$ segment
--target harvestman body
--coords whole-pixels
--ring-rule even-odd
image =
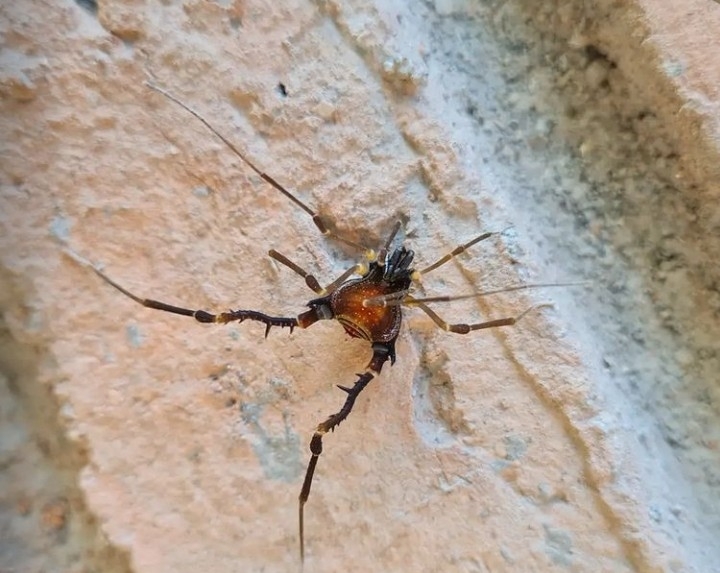
[[[99,277],[125,295],[143,306],[189,317],[203,323],[224,323],[249,320],[265,323],[265,337],[273,326],[306,329],[320,320],[338,320],[350,336],[365,339],[371,344],[372,356],[364,371],[350,387],[338,385],[348,396],[341,408],[317,426],[310,442],[311,455],[299,497],[299,535],[300,557],[304,562],[304,506],[309,496],[316,465],[322,450],[322,437],[341,423],[350,413],[359,394],[373,378],[378,377],[386,361],[395,362],[395,345],[402,323],[402,306],[416,306],[427,314],[440,328],[453,333],[466,334],[472,331],[515,324],[530,311],[544,305],[533,306],[517,316],[472,324],[449,324],[428,307],[429,303],[444,302],[542,286],[560,286],[565,283],[523,285],[465,295],[417,298],[410,295],[411,287],[424,275],[436,269],[473,245],[493,235],[484,233],[463,244],[420,271],[412,267],[414,252],[404,247],[390,248],[400,227],[397,222],[383,247],[376,254],[330,230],[325,220],[271,177],[260,170],[198,113],[171,94],[155,85],[147,83],[148,87],[170,99],[194,116],[231,149],[244,163],[264,180],[312,217],[314,223],[323,235],[364,251],[367,262],[356,264],[327,286],[322,287],[314,276],[275,250],[269,250],[269,256],[304,278],[306,285],[319,296],[306,303],[309,309],[295,317],[276,317],[252,310],[233,310],[215,314],[202,310],[193,310],[139,297],[119,285],[96,267],[91,267]]]

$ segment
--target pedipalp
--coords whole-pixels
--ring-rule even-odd
[[[331,415],[324,421],[317,426],[310,443],[311,457],[306,472],[299,498],[299,537],[301,562],[304,562],[304,506],[309,497],[313,478],[318,459],[322,452],[322,438],[328,432],[334,430],[351,412],[357,397],[372,380],[379,375],[384,364],[388,360],[394,361],[394,340],[390,344],[379,343],[373,344],[373,355],[365,370],[362,374],[358,374],[358,378],[351,388],[339,385],[337,387],[347,393],[347,397],[341,409],[336,413]]]

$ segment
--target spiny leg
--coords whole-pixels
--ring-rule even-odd
[[[487,232],[476,237],[464,244],[460,245],[447,254],[442,257],[432,264],[418,272],[416,280],[421,276],[434,270],[448,262],[458,255],[477,243],[488,238],[497,233]]]
[[[272,326],[283,327],[289,327],[291,332],[299,325],[297,318],[291,317],[273,317],[257,311],[247,310],[238,310],[213,314],[203,310],[194,310],[172,305],[151,299],[142,298],[137,296],[118,284],[93,265],[92,270],[103,280],[129,298],[145,307],[185,316],[189,316],[202,323],[226,323],[234,321],[242,322],[246,320],[251,320],[261,322],[266,325],[265,337],[267,337]]]
[[[447,322],[425,304],[416,300],[411,299],[409,302],[412,306],[416,306],[425,312],[435,323],[440,328],[447,331],[460,334],[466,334],[472,331],[497,327],[514,325],[530,312],[539,308],[553,306],[548,303],[544,303],[532,306],[516,316],[471,324],[460,323],[456,324],[451,324]]]
[[[217,137],[238,157],[261,178],[281,193],[301,209],[311,216],[314,224],[323,235],[360,250],[365,250],[365,247],[359,244],[339,235],[330,229],[329,221],[314,211],[306,204],[299,199],[273,178],[261,170],[242,152],[228,139],[215,128],[200,114],[171,93],[147,80],[144,85],[162,95],[181,107],[197,119],[211,132]]]
[[[372,345],[373,355],[364,373],[358,374],[358,378],[352,388],[337,385],[340,389],[347,393],[346,401],[338,412],[330,416],[323,422],[318,425],[310,441],[311,458],[308,465],[299,498],[299,537],[301,562],[304,562],[304,506],[308,499],[317,462],[322,450],[322,439],[324,434],[335,429],[351,412],[357,397],[372,379],[379,375],[385,362],[389,359],[394,363],[394,340],[388,343],[376,343]]]

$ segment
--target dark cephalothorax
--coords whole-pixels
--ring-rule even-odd
[[[557,286],[562,283],[523,285],[463,295],[418,298],[411,295],[412,286],[424,275],[440,267],[473,245],[493,235],[484,233],[459,246],[420,271],[412,268],[414,252],[402,246],[392,248],[392,244],[400,228],[400,222],[396,223],[386,242],[377,253],[362,246],[333,231],[327,221],[270,176],[261,171],[236,147],[195,111],[166,91],[152,84],[147,84],[151,89],[162,94],[192,114],[218,137],[259,176],[310,216],[318,229],[324,236],[364,251],[364,262],[356,264],[327,286],[322,287],[316,277],[274,249],[269,251],[269,256],[302,277],[308,287],[319,296],[307,302],[308,309],[295,317],[275,317],[253,310],[233,310],[216,314],[201,310],[194,310],[136,296],[111,279],[95,265],[90,265],[97,275],[126,296],[145,307],[191,317],[202,323],[225,323],[249,320],[264,323],[266,338],[272,327],[307,328],[321,320],[337,320],[350,336],[367,340],[371,344],[372,356],[352,386],[338,385],[347,395],[341,408],[317,425],[310,442],[311,455],[299,497],[299,528],[300,558],[304,561],[304,506],[309,496],[314,473],[322,448],[322,437],[341,423],[349,415],[358,396],[371,380],[378,376],[387,361],[395,363],[395,344],[402,325],[402,306],[415,306],[428,315],[438,327],[450,332],[464,334],[477,330],[514,324],[530,311],[543,305],[532,306],[518,316],[470,324],[449,324],[427,305],[443,302],[541,286]]]

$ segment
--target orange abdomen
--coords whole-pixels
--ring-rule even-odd
[[[332,293],[330,301],[334,316],[351,336],[368,340],[372,342],[388,342],[397,336],[401,323],[401,312],[399,306],[373,306],[367,307],[363,305],[364,300],[394,292],[397,290],[384,285],[373,282],[361,281],[345,284]]]

